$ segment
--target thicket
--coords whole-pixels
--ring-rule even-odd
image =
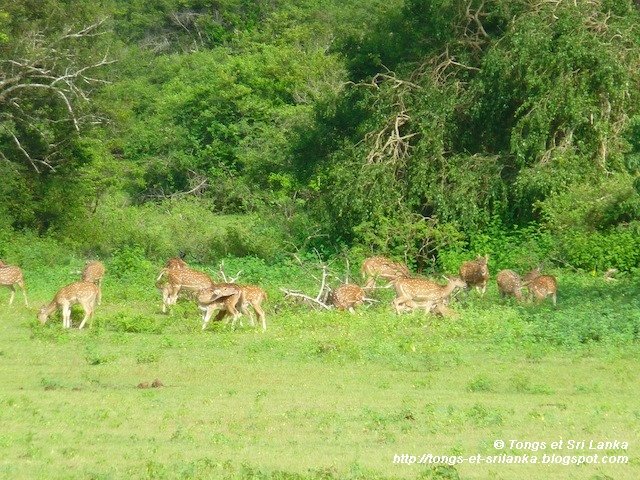
[[[225,255],[256,256],[275,263],[288,251],[312,247],[329,257],[346,250],[355,258],[380,252],[404,259],[418,269],[455,270],[462,259],[489,252],[500,266],[525,269],[544,260],[591,271],[612,268],[629,271],[640,266],[640,45],[638,8],[629,0],[526,2],[519,0],[402,0],[366,2],[310,0],[298,2],[178,0],[89,2],[81,0],[18,1],[0,5],[0,86],[0,253],[11,257],[12,243],[29,235],[46,238],[83,255],[108,256],[134,246],[153,259],[184,252],[205,263]]]

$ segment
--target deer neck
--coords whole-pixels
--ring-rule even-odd
[[[441,298],[445,298],[449,296],[455,288],[455,286],[453,282],[448,282],[446,286],[443,287],[442,291]]]
[[[59,305],[57,301],[55,300],[54,300],[48,304],[42,311],[41,313],[46,317],[47,317],[57,309]]]

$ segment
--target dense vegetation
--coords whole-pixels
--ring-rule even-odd
[[[185,251],[193,260],[208,262],[225,255],[256,256],[273,263],[295,248],[315,248],[328,258],[346,250],[357,257],[369,252],[383,252],[404,259],[417,269],[452,270],[464,256],[491,253],[498,267],[528,268],[541,261],[590,271],[638,269],[640,257],[640,15],[632,0],[545,1],[505,0],[449,0],[333,1],[159,0],[151,1],[20,0],[0,3],[0,257],[17,261],[16,245],[44,236],[82,255],[110,256],[128,246],[142,249],[152,260]]]

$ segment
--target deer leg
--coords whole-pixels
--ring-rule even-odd
[[[15,294],[15,287],[12,285],[8,285],[8,287],[11,291],[11,297],[10,295],[9,305],[12,305],[14,300]]]
[[[411,300],[411,298],[405,295],[395,298],[393,304],[396,310],[396,314],[400,314],[402,310],[401,306],[405,304],[408,300]]]
[[[94,312],[94,305],[95,299],[90,299],[83,303],[82,302],[82,306],[85,312],[85,315],[78,329],[82,329],[88,319],[92,319]]]
[[[26,291],[23,283],[20,283],[19,285],[22,291],[25,302],[25,304],[27,307],[29,306]]]
[[[66,304],[64,304],[62,308],[63,326],[63,328],[71,328],[71,309],[70,305]]]
[[[209,321],[213,312],[213,310],[209,304],[203,311],[203,323],[202,330],[206,329],[207,324]]]

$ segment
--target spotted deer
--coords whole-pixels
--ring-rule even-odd
[[[240,304],[241,311],[250,318],[253,327],[255,324],[253,317],[248,310],[247,305],[251,305],[259,320],[262,326],[263,331],[266,331],[266,315],[261,305],[263,301],[267,301],[268,299],[266,292],[261,287],[250,285],[244,285],[240,287],[244,295],[244,299]]]
[[[202,330],[205,329],[214,312],[220,310],[215,319],[217,321],[221,320],[227,315],[232,315],[232,328],[235,328],[236,321],[240,318],[241,314],[238,308],[242,309],[244,302],[245,302],[243,289],[237,285],[232,283],[225,283],[221,284],[213,284],[200,290],[196,297],[199,309],[203,312],[203,323]]]
[[[490,277],[488,266],[489,255],[483,256],[485,257],[479,256],[473,261],[464,262],[461,266],[459,271],[460,277],[463,280],[470,286],[475,286],[477,290],[483,298],[486,291],[488,282]]]
[[[514,296],[520,303],[523,299],[521,291],[523,287],[520,276],[512,270],[502,270],[497,274],[496,279],[500,296],[503,298],[510,295]]]
[[[553,306],[556,307],[557,295],[557,281],[553,275],[540,275],[529,281],[524,284],[528,289],[531,295],[536,297],[538,305],[548,296],[551,294]]]
[[[165,264],[165,268],[170,269],[176,269],[189,268],[188,264],[181,258],[179,257],[172,257],[174,258],[169,258]]]
[[[337,307],[339,311],[343,311],[346,309],[351,313],[355,313],[355,307],[361,306],[364,302],[365,294],[364,290],[359,286],[355,284],[343,284],[331,292],[331,300],[333,305]]]
[[[12,305],[15,297],[15,285],[17,285],[22,291],[26,306],[29,307],[26,291],[24,286],[23,273],[19,267],[9,265],[0,260],[1,264],[0,265],[0,286],[5,286],[9,288],[11,292],[9,303],[9,305]]]
[[[407,278],[411,276],[411,272],[406,265],[384,257],[371,257],[364,260],[361,269],[361,273],[364,280],[364,290],[375,288],[377,279],[381,279],[391,281],[400,278]]]
[[[466,282],[457,277],[449,277],[447,285],[441,285],[435,282],[419,278],[402,278],[392,281],[393,286],[395,287],[396,297],[393,302],[397,314],[400,314],[406,305],[410,308],[419,303],[428,313],[434,305],[446,303],[450,295],[455,288],[467,288]]]
[[[160,274],[156,281],[156,285],[163,295],[163,302],[162,313],[166,312],[168,306],[173,305],[177,302],[178,294],[182,290],[198,292],[215,284],[207,274],[188,268],[182,268],[172,269],[164,268]],[[166,275],[167,278],[165,283],[161,283],[161,279]]]
[[[79,303],[83,308],[85,315],[78,329],[82,329],[88,319],[92,319],[96,300],[99,290],[98,286],[92,282],[78,281],[63,287],[58,291],[53,300],[48,306],[43,306],[37,316],[42,325],[45,323],[51,313],[58,309],[62,309],[63,328],[71,328],[72,324],[71,319],[71,309],[72,305]]]
[[[105,267],[101,262],[97,261],[87,261],[82,273],[82,280],[88,282],[95,283],[98,287],[98,293],[97,302],[100,306],[102,297],[101,288],[102,280],[105,274]]]

